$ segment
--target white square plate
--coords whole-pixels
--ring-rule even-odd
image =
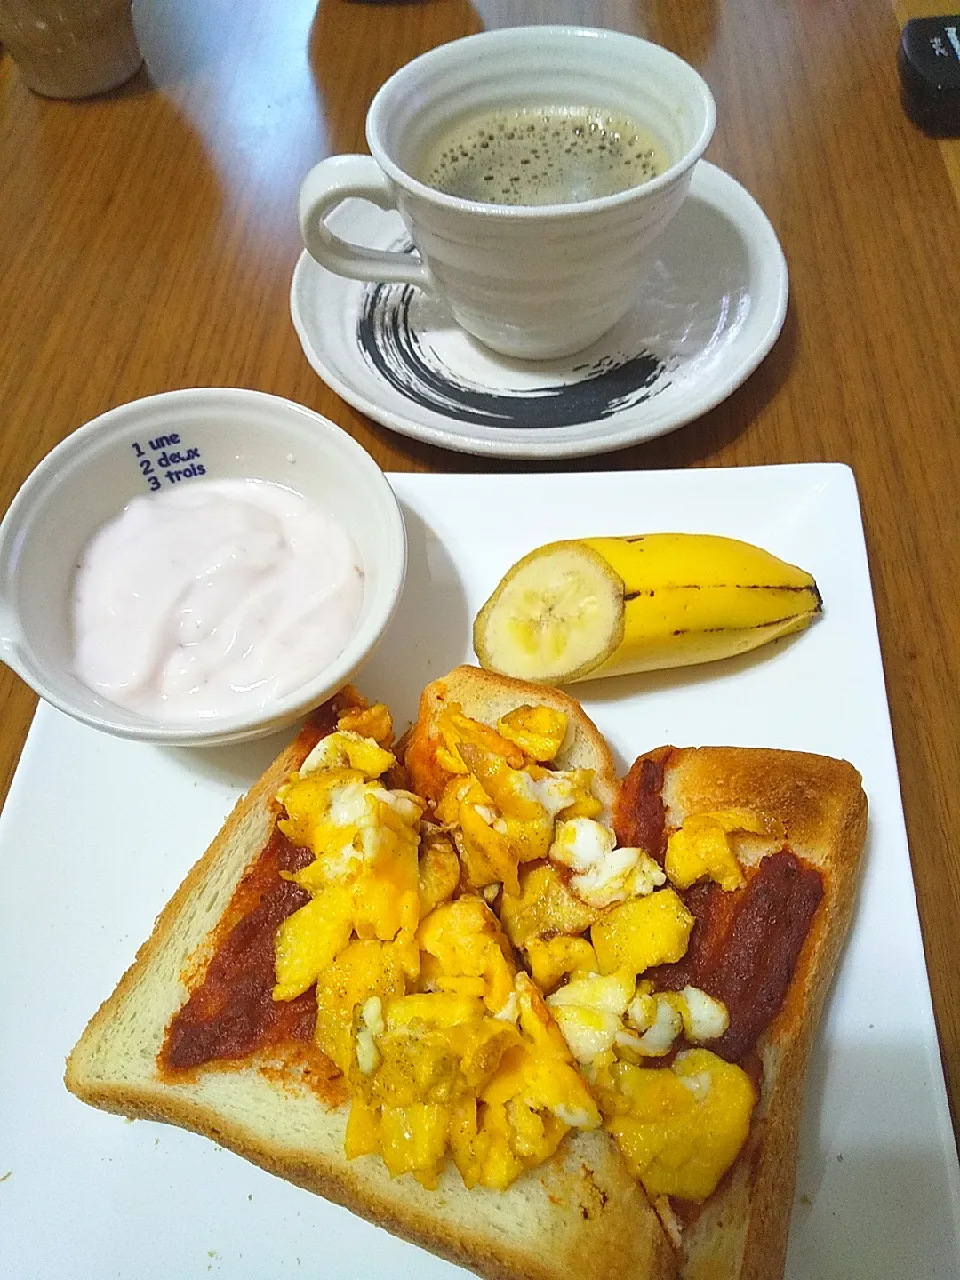
[[[852,474],[839,465],[734,470],[529,476],[393,476],[410,532],[410,566],[405,594],[391,630],[358,681],[366,694],[389,701],[399,726],[413,716],[420,687],[468,657],[471,618],[506,568],[533,545],[560,537],[665,530],[711,531],[748,539],[815,573],[826,613],[807,633],[745,658],[712,667],[583,685],[578,692],[625,764],[655,745],[766,745],[844,755],[861,770],[872,809],[866,867],[855,923],[809,1071],[787,1276],[792,1280],[896,1280],[960,1275],[960,1183],[921,946],[857,496]],[[457,1269],[183,1131],[145,1122],[129,1123],[81,1105],[62,1086],[63,1061],[95,1008],[110,992],[163,906],[240,794],[278,749],[278,740],[205,752],[130,744],[95,733],[41,704],[0,822],[0,1269],[6,1280],[44,1280],[315,1276],[326,1280],[445,1279]]]

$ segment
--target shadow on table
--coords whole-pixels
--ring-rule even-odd
[[[328,0],[319,0],[308,34],[308,59],[327,125],[327,154],[366,153],[363,116],[356,110],[357,85],[366,86],[367,103],[385,80],[406,63],[432,47],[482,30],[482,25],[468,0],[431,0],[415,7],[429,10],[429,40],[424,38],[424,23],[398,20],[402,11],[411,8],[412,4],[382,5],[364,3],[346,4]]]

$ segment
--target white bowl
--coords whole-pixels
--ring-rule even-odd
[[[217,745],[261,737],[297,720],[349,681],[382,636],[400,596],[406,567],[406,537],[401,513],[392,489],[376,463],[350,436],[320,415],[287,400],[250,390],[204,388],[174,391],[138,400],[107,412],[71,434],[40,463],[21,488],[0,525],[0,657],[44,699],[76,719],[117,736],[174,745]],[[254,478],[283,484],[323,507],[343,525],[359,551],[364,569],[364,595],[359,619],[346,649],[306,684],[259,711],[208,721],[164,721],[110,703],[73,674],[72,576],[89,537],[136,495],[193,481],[191,469],[201,465],[207,478]]]

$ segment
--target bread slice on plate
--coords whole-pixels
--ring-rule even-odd
[[[86,1103],[126,1116],[168,1122],[201,1133],[272,1173],[344,1206],[382,1227],[493,1280],[567,1280],[572,1273],[586,1280],[606,1280],[613,1274],[645,1280],[669,1280],[677,1274],[675,1255],[647,1198],[602,1130],[584,1133],[566,1142],[548,1166],[520,1178],[507,1192],[465,1187],[456,1168],[446,1167],[435,1190],[427,1190],[410,1176],[393,1179],[376,1155],[347,1160],[343,1150],[348,1107],[330,1105],[319,1092],[268,1060],[223,1062],[179,1082],[157,1068],[167,1028],[210,958],[210,939],[244,877],[268,840],[280,809],[274,797],[288,775],[299,768],[320,737],[333,729],[342,704],[328,705],[271,766],[235,808],[223,828],[157,920],[154,930],[113,994],[95,1014],[69,1058],[65,1078],[67,1088]],[[612,761],[595,727],[570,699],[556,698],[574,721],[564,759],[589,762],[602,770],[610,803],[614,780]],[[502,694],[496,705],[508,710],[518,702]]]
[[[782,1276],[793,1200],[797,1141],[805,1072],[826,996],[851,919],[866,832],[867,803],[857,770],[846,761],[804,753],[768,749],[710,747],[695,749],[662,748],[639,758],[629,772],[619,795],[615,826],[621,842],[628,843],[642,833],[650,843],[681,827],[688,815],[714,811],[748,810],[769,818],[770,835],[740,834],[736,854],[744,865],[757,864],[787,846],[802,862],[820,871],[824,893],[797,957],[783,1004],[760,1038],[756,1051],[762,1065],[760,1096],[747,1144],[721,1186],[681,1229],[681,1273],[685,1280],[714,1280],[718,1277],[761,1280]],[[784,931],[790,921],[777,922]]]
[[[495,725],[500,717],[522,705],[545,706],[568,716],[567,736],[552,763],[559,770],[586,768],[594,771],[593,791],[603,805],[602,820],[610,822],[619,786],[615,763],[610,749],[599,730],[578,702],[561,690],[529,683],[472,666],[464,665],[428,685],[421,696],[417,722],[403,744],[407,758],[419,752],[429,753],[435,746],[438,734],[437,721],[443,711],[455,704],[467,715],[489,725]]]
[[[614,822],[622,844],[642,841],[652,856],[662,859],[668,836],[690,814],[743,809],[764,815],[762,832],[734,834],[737,856],[748,869],[787,850],[819,872],[823,892],[786,982],[786,996],[750,1058],[760,1097],[746,1146],[715,1192],[697,1207],[648,1196],[605,1128],[572,1128],[551,1157],[523,1173],[504,1191],[478,1185],[469,1189],[449,1159],[432,1190],[408,1174],[392,1177],[380,1155],[344,1155],[348,1113],[346,1080],[312,1044],[243,1051],[242,1035],[223,1058],[172,1071],[167,1051],[171,1024],[217,963],[218,948],[262,903],[262,875],[282,809],[276,794],[317,744],[362,702],[349,689],[322,709],[244,797],[163,912],[128,972],[88,1025],[67,1063],[66,1086],[86,1103],[127,1116],[165,1121],[208,1136],[268,1171],[310,1190],[425,1248],[494,1280],[607,1280],[611,1275],[630,1280],[742,1280],[780,1276],[792,1203],[793,1170],[803,1071],[827,986],[849,921],[865,822],[865,803],[855,770],[843,762],[793,753],[725,748],[661,749],[638,760],[621,790],[605,740],[576,702],[557,691],[527,685],[472,668],[460,668],[424,691],[418,723],[403,743],[407,756],[424,761],[437,744],[437,716],[452,704],[489,726],[520,705],[548,706],[569,716],[568,732],[551,768],[591,769],[604,823]],[[751,990],[732,995],[722,965],[719,980],[731,1001],[751,1004]],[[663,989],[677,988],[680,971],[664,965]]]

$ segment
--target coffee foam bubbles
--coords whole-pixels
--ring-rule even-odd
[[[667,169],[670,162],[660,141],[646,128],[627,116],[588,108],[548,106],[497,110],[464,118],[443,132],[425,151],[415,173],[421,181],[439,191],[468,200],[505,205],[538,205],[575,203],[613,194],[641,184]]]

